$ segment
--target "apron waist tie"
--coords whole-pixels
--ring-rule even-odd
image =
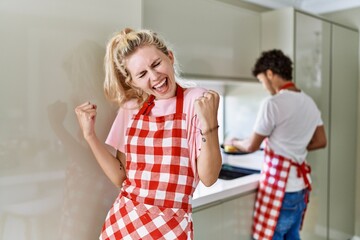
[[[311,169],[310,165],[306,164],[305,160],[302,164],[296,163],[292,161],[291,164],[292,166],[296,166],[297,168],[297,176],[299,177],[303,177],[304,183],[305,181],[305,186],[308,187],[309,191],[311,191],[312,190],[310,181],[309,180],[307,176],[307,175],[311,173]]]
[[[310,165],[306,164],[305,160],[302,164],[296,163],[295,164],[292,160],[291,165],[298,167],[297,168],[297,176],[300,177],[302,176],[304,180],[305,184],[305,185],[308,189],[305,194],[304,200],[306,204],[310,203],[309,202],[309,193],[312,189],[311,184],[308,177],[307,178],[307,174],[310,174],[311,170],[311,169]],[[300,230],[302,229],[305,216],[305,211],[306,213],[307,206],[306,207],[302,215],[302,220]]]

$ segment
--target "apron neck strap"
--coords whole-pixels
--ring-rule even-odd
[[[142,115],[149,115],[152,109],[155,105],[154,99],[155,101],[155,97],[154,95],[150,95],[141,108],[137,114],[137,116]],[[182,113],[183,111],[183,92],[184,92],[183,88],[179,85],[177,83],[176,96],[176,113]]]
[[[150,95],[147,100],[146,100],[141,108],[137,114],[138,116],[143,115],[149,115],[149,114],[151,110],[154,106],[155,105],[154,100],[155,99],[154,95]]]
[[[184,92],[183,88],[179,85],[177,83],[176,98],[176,113],[178,114],[183,112],[183,102],[184,96],[183,98]]]
[[[292,82],[287,82],[289,83],[285,83],[281,88],[280,86],[279,91],[281,90],[290,88],[295,86],[296,85]]]

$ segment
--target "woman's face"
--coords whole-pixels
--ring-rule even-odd
[[[174,60],[172,52],[169,52],[169,55],[166,55],[154,46],[143,46],[138,49],[126,59],[126,65],[132,79],[132,84],[150,95],[154,95],[156,99],[165,99],[170,98],[175,96],[176,90],[176,86],[174,70],[173,66]]]

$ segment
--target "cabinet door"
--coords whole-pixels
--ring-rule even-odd
[[[358,47],[359,41],[357,32],[333,24],[332,31],[332,68],[331,72],[332,76],[331,89],[331,130],[330,153],[330,200],[329,213],[330,239],[348,239],[354,234],[355,192],[356,150],[357,117],[358,87]]]
[[[243,239],[251,239],[251,231],[256,194],[256,191],[239,197],[235,199],[229,200],[217,205],[212,206],[193,212],[194,230],[194,235],[195,239],[217,240],[222,239],[230,240]]]
[[[194,232],[194,239],[196,239],[217,240],[222,239],[222,224],[223,224],[221,216],[222,216],[222,210],[221,204],[213,206],[197,211],[196,210],[193,214]]]
[[[322,117],[327,135],[329,136],[330,92],[330,49],[331,27],[330,23],[321,20],[307,15],[296,12],[296,34],[295,47],[296,57],[294,62],[295,74],[295,82],[303,91],[313,98],[322,114]],[[328,208],[329,204],[328,195],[329,188],[328,179],[329,159],[328,148],[320,150],[317,150],[309,153],[307,160],[312,169],[312,185],[313,189],[310,196],[310,201],[305,218],[303,229],[301,233],[303,239],[310,239],[314,240],[323,239],[327,239],[327,230]]]
[[[222,233],[223,231],[222,239],[230,240],[234,239],[251,239],[251,235],[252,231],[251,230],[253,218],[255,200],[256,196],[256,192],[222,203],[222,218],[223,226]]]
[[[261,51],[267,51],[275,48],[280,49],[288,56],[292,59],[294,59],[294,40],[295,36],[294,32],[295,20],[295,12],[293,8],[283,8],[272,11],[265,12],[261,14],[261,33],[262,37],[261,42]]]
[[[154,0],[150,1],[143,1],[144,6],[143,11],[143,23],[145,28],[149,28],[158,32],[162,35],[172,44],[182,72],[189,75],[196,75],[218,77],[252,77],[251,70],[255,61],[259,54],[260,44],[260,13],[252,11],[229,4],[218,1],[198,0]]]

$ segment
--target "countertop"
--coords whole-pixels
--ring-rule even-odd
[[[211,187],[207,187],[200,182],[195,191],[193,197],[192,205],[194,210],[211,204],[215,204],[238,195],[244,194],[248,192],[256,191],[258,184],[260,174],[252,174],[247,176],[231,180],[226,180],[218,179]],[[249,169],[261,170],[263,159],[263,151],[258,151],[250,154],[240,155],[233,155],[223,154],[223,163],[225,163],[236,166]]]

